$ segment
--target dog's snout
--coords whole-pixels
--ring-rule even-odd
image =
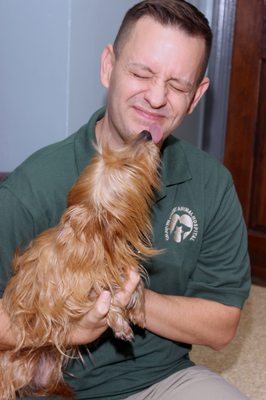
[[[150,132],[147,130],[143,130],[140,134],[140,135],[143,139],[148,141],[152,140],[152,136]]]
[[[147,130],[143,130],[135,136],[131,142],[131,144],[133,147],[138,146],[144,143],[151,142],[153,138],[152,137],[151,133]]]

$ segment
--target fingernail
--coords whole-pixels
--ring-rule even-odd
[[[104,290],[101,295],[103,301],[108,302],[106,301],[110,301],[111,293],[109,291],[105,290]]]

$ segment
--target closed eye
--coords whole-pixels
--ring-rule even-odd
[[[143,64],[139,63],[131,62],[127,65],[128,72],[129,71],[133,77],[144,80],[152,78],[154,74],[152,70],[147,66]]]
[[[186,88],[182,88],[184,87],[177,86],[170,84],[169,85],[169,86],[173,91],[181,93],[187,93],[190,91]]]
[[[151,76],[140,73],[134,72],[132,72],[132,75],[137,78],[140,79],[144,79],[142,80],[149,79],[151,78]]]
[[[181,93],[190,93],[193,89],[193,85],[189,82],[186,81],[182,79],[170,79],[168,82],[170,88],[174,91]]]

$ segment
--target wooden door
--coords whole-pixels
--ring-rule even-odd
[[[248,227],[249,239],[249,247],[251,259],[253,282],[266,284],[266,0],[237,0],[235,31],[229,101],[227,132],[226,137],[224,162],[233,175],[238,193],[243,207],[245,219]]]

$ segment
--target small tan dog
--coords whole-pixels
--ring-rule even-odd
[[[141,280],[126,309],[122,309],[115,301],[115,293],[122,288],[130,270],[136,270],[143,276],[144,271],[140,264],[144,259],[159,253],[151,247],[150,208],[154,191],[159,185],[158,169],[160,161],[159,150],[148,131],[144,131],[115,152],[103,145],[71,190],[68,197],[68,206],[57,226],[47,230],[34,239],[24,253],[15,255],[13,266],[14,274],[7,286],[3,298],[3,307],[10,317],[12,330],[17,338],[17,345],[14,349],[0,352],[0,386],[1,400],[12,400],[16,397],[58,395],[73,398],[72,390],[64,383],[62,370],[70,357],[77,355],[77,348],[67,344],[72,330],[93,306],[96,299],[103,289],[109,290],[112,295],[111,307],[108,315],[108,323],[117,337],[126,340],[132,339],[131,323],[145,327],[143,284]]]

